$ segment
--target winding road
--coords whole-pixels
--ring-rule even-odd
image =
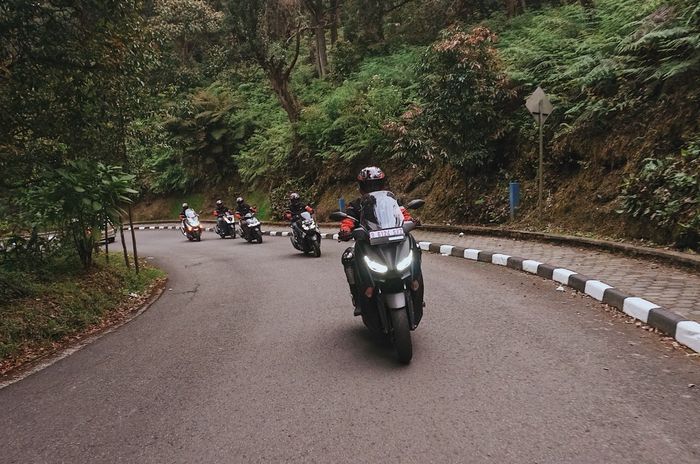
[[[700,385],[700,362],[602,308],[599,303],[568,291],[559,293],[551,282],[498,266],[424,253],[427,312],[414,337],[414,359],[409,366],[398,365],[389,346],[372,337],[353,314],[339,258],[345,246],[326,239],[321,259],[306,257],[293,250],[287,238],[267,237],[262,245],[221,239],[208,232],[201,243],[188,243],[177,231],[145,231],[138,234],[140,253],[169,272],[168,288],[158,302],[137,319],[49,367],[0,391],[0,463],[247,463],[310,462],[333,463],[700,463]]]

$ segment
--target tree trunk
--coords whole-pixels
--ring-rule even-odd
[[[286,112],[288,116],[289,121],[293,124],[299,121],[300,113],[300,107],[298,101],[289,87],[288,79],[282,69],[277,67],[273,68],[269,68],[267,73],[272,87],[280,103]]]
[[[328,63],[326,42],[325,31],[323,25],[316,21],[314,25],[315,42],[316,50],[316,64],[319,77],[323,79],[326,77]]]
[[[338,24],[340,16],[338,11],[339,5],[339,0],[331,0],[330,13],[330,35],[331,45],[334,46],[338,39],[338,32],[339,24]]]

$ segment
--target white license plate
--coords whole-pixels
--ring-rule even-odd
[[[390,241],[399,240],[404,239],[404,233],[403,228],[394,228],[390,229],[386,229],[374,231],[369,231],[370,240],[381,239],[386,239]]]

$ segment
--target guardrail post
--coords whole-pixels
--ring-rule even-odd
[[[509,194],[510,214],[511,220],[514,219],[519,209],[520,199],[520,184],[516,181],[512,181],[509,185]]]

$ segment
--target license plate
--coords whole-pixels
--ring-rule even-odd
[[[373,244],[383,243],[401,240],[405,237],[404,233],[403,228],[394,228],[390,229],[386,229],[374,231],[369,231],[370,243]]]

